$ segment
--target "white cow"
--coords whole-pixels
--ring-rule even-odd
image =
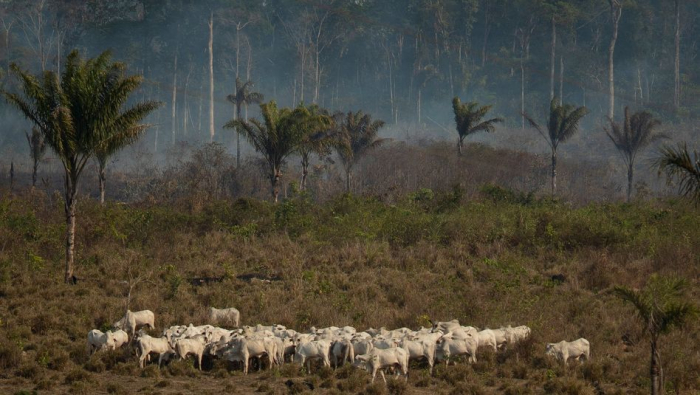
[[[87,350],[89,355],[91,355],[96,351],[103,349],[107,344],[108,340],[108,336],[101,331],[97,329],[92,329],[94,330],[89,331],[87,335]]]
[[[450,320],[452,321],[436,322],[430,321],[433,326],[432,331],[435,332],[439,330],[444,333],[453,332],[457,329],[461,327],[459,321],[456,319]]]
[[[106,346],[109,349],[114,350],[121,347],[125,344],[128,343],[129,339],[128,335],[125,331],[121,330],[114,331],[110,331],[106,332],[107,337]]]
[[[232,308],[218,309],[210,306],[209,311],[209,320],[212,325],[218,325],[223,323],[227,323],[235,327],[239,327],[240,321],[240,312],[236,308]]]
[[[497,342],[496,337],[494,331],[488,329],[475,333],[474,337],[477,341],[478,347],[488,347],[492,348],[497,353]]]
[[[436,346],[436,342],[432,340],[411,340],[405,339],[400,343],[400,347],[406,350],[409,355],[409,359],[417,360],[425,358],[429,365],[430,374],[432,375],[435,357]]]
[[[137,342],[137,348],[139,352],[139,364],[142,369],[150,353],[155,353],[159,354],[159,358],[158,363],[160,367],[165,354],[171,353],[174,351],[166,337],[156,338],[152,337],[140,331]]]
[[[133,312],[128,309],[123,318],[116,322],[113,326],[118,329],[122,329],[131,334],[134,335],[138,329],[144,326],[148,326],[152,329],[155,328],[154,320],[155,320],[153,311],[147,310]]]
[[[333,358],[334,367],[338,367],[339,365],[344,364],[346,360],[351,363],[354,361],[354,349],[353,345],[349,340],[345,339],[341,339],[333,343],[331,349],[331,354]]]
[[[468,355],[468,362],[476,363],[476,352],[478,347],[478,343],[474,338],[470,337],[463,339],[454,339],[449,332],[441,338],[437,343],[436,352],[437,359],[445,360],[445,364],[447,365],[451,356]]]
[[[406,378],[408,381],[408,375],[409,353],[402,348],[393,348],[389,349],[374,349],[368,354],[356,355],[354,365],[358,367],[363,368],[372,373],[372,383],[374,381],[377,371],[380,371],[383,379],[386,384],[386,379],[384,373],[380,369],[398,366],[399,370]]]
[[[310,372],[310,359],[321,359],[324,366],[330,367],[330,360],[329,358],[331,346],[331,340],[322,339],[320,340],[316,340],[297,345],[295,355],[295,362],[299,362],[303,366],[305,361],[307,364],[307,373]]]
[[[562,341],[558,343],[548,343],[546,346],[546,355],[553,356],[566,365],[569,358],[573,358],[580,361],[581,356],[587,361],[590,359],[590,345],[589,341],[583,338],[580,338],[572,342]]]
[[[175,350],[180,359],[184,359],[190,354],[194,355],[197,361],[200,372],[202,369],[201,362],[202,364],[202,357],[204,353],[205,343],[204,336],[197,337],[188,339],[180,339],[175,342]]]

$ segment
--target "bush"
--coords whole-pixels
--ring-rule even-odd
[[[66,384],[71,384],[79,382],[90,382],[92,378],[91,374],[81,369],[77,368],[70,371],[66,376],[64,382]]]
[[[13,368],[19,365],[21,361],[22,357],[22,351],[16,344],[5,339],[0,339],[0,368],[4,370],[6,369]]]

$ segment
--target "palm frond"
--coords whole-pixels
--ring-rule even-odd
[[[665,173],[669,185],[677,179],[679,192],[682,195],[691,197],[696,203],[700,203],[700,156],[696,150],[692,154],[688,151],[686,143],[682,143],[675,147],[667,145],[662,147],[660,151],[660,156],[654,161],[654,166],[658,168],[659,173]]]

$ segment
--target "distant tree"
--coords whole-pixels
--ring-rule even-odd
[[[234,120],[241,119],[241,111],[244,105],[246,106],[252,104],[260,104],[264,99],[263,93],[253,92],[249,89],[253,87],[253,81],[246,81],[244,84],[237,76],[236,81],[236,89],[234,93],[227,96],[228,101],[234,104],[235,107]],[[239,129],[236,129],[237,133],[236,138],[236,168],[240,167],[240,158],[241,154],[240,149],[240,133]]]
[[[308,114],[304,114],[308,119],[302,132],[303,137],[297,149],[297,152],[301,158],[302,172],[302,176],[300,184],[300,190],[305,190],[311,156],[314,153],[321,157],[327,156],[331,154],[331,150],[337,143],[337,134],[332,130],[342,113],[331,115],[329,111],[314,104],[306,108]]]
[[[380,120],[372,121],[371,115],[362,113],[362,111],[356,112],[349,112],[339,119],[338,127],[339,143],[336,149],[343,165],[346,175],[346,192],[350,194],[350,182],[352,170],[361,157],[365,155],[369,150],[376,148],[385,143],[388,139],[377,137],[379,129],[385,125],[384,121]]]
[[[40,131],[49,147],[54,151],[64,166],[66,231],[66,260],[65,281],[69,283],[74,279],[73,272],[78,182],[84,168],[90,158],[97,150],[121,141],[132,141],[145,127],[138,123],[158,106],[158,102],[143,102],[126,109],[122,108],[130,96],[140,85],[143,80],[141,76],[124,76],[125,64],[113,63],[109,52],[105,52],[95,58],[84,61],[75,49],[67,57],[66,67],[59,82],[58,74],[48,70],[40,76],[34,76],[14,65],[11,70],[19,77],[23,95],[3,91],[8,101],[19,109]]]
[[[605,132],[622,156],[624,161],[627,166],[628,176],[627,201],[630,201],[632,189],[634,165],[637,154],[643,149],[653,142],[668,137],[662,133],[658,133],[654,130],[656,126],[660,125],[660,121],[654,119],[652,115],[646,111],[640,112],[630,115],[628,106],[624,112],[624,120],[623,124],[616,123],[612,120],[609,120],[609,126],[605,128]]]
[[[316,128],[316,122],[321,122],[318,118],[311,115],[306,107],[301,106],[293,110],[286,108],[278,109],[274,100],[267,103],[260,104],[261,113],[263,118],[262,122],[256,119],[246,121],[238,119],[229,122],[223,127],[228,128],[239,128],[255,149],[263,155],[268,166],[272,197],[274,202],[278,202],[279,188],[279,183],[282,176],[282,167],[286,158],[296,152],[304,140],[307,130]]]
[[[32,134],[26,133],[26,137],[29,145],[30,153],[33,162],[32,183],[32,187],[36,187],[37,176],[38,170],[38,166],[44,156],[46,148],[46,143],[43,136],[37,127],[32,127]]]
[[[662,147],[660,156],[655,162],[656,167],[659,169],[659,173],[666,172],[667,180],[670,184],[677,177],[679,190],[682,195],[691,197],[696,203],[700,203],[700,153],[696,151],[689,153],[686,143],[681,143],[677,147],[667,146]]]
[[[454,97],[452,101],[453,108],[457,130],[459,136],[457,145],[459,155],[462,156],[463,142],[467,136],[480,132],[495,132],[495,123],[500,123],[505,120],[499,117],[483,121],[482,118],[489,112],[492,107],[491,105],[481,106],[476,102],[470,102],[462,104],[458,97]]]
[[[532,127],[536,129],[551,148],[551,161],[552,165],[551,180],[551,192],[554,197],[556,191],[556,178],[557,150],[559,145],[573,136],[578,130],[579,121],[589,112],[585,107],[575,107],[569,104],[557,105],[558,100],[555,96],[550,103],[550,107],[549,118],[546,131],[536,123],[532,117],[525,113],[522,114]]]
[[[673,278],[666,278],[652,275],[643,290],[635,290],[624,287],[615,287],[615,293],[624,301],[630,303],[635,307],[637,314],[643,325],[643,331],[650,336],[651,356],[650,368],[651,388],[651,395],[657,395],[663,393],[663,371],[658,342],[661,335],[667,333],[672,329],[683,324],[697,313],[696,307],[687,301],[685,297],[685,292],[687,285],[684,280]]]

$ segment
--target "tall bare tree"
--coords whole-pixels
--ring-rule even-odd
[[[214,121],[214,78],[213,55],[213,35],[214,15],[212,10],[208,23],[209,31],[208,49],[209,61],[209,126],[210,142],[213,142],[215,134]]]
[[[639,152],[653,142],[662,139],[667,138],[666,134],[659,133],[654,129],[661,123],[648,112],[640,112],[630,115],[628,107],[625,107],[624,116],[624,120],[622,124],[616,123],[613,120],[609,120],[609,126],[605,127],[605,132],[622,156],[627,168],[628,174],[627,201],[629,202],[631,198],[635,160]]]
[[[614,73],[614,55],[615,47],[618,36],[618,28],[622,13],[622,0],[608,0],[610,7],[610,13],[612,33],[608,50],[608,74],[609,96],[609,100],[608,119],[614,119],[615,96]]]
[[[573,136],[578,130],[580,120],[589,112],[585,107],[575,107],[569,104],[557,105],[558,100],[556,97],[551,100],[548,122],[546,131],[530,116],[525,113],[522,114],[533,128],[534,127],[551,148],[551,193],[553,197],[556,193],[556,180],[557,174],[556,170],[557,162],[557,150],[559,145]]]

